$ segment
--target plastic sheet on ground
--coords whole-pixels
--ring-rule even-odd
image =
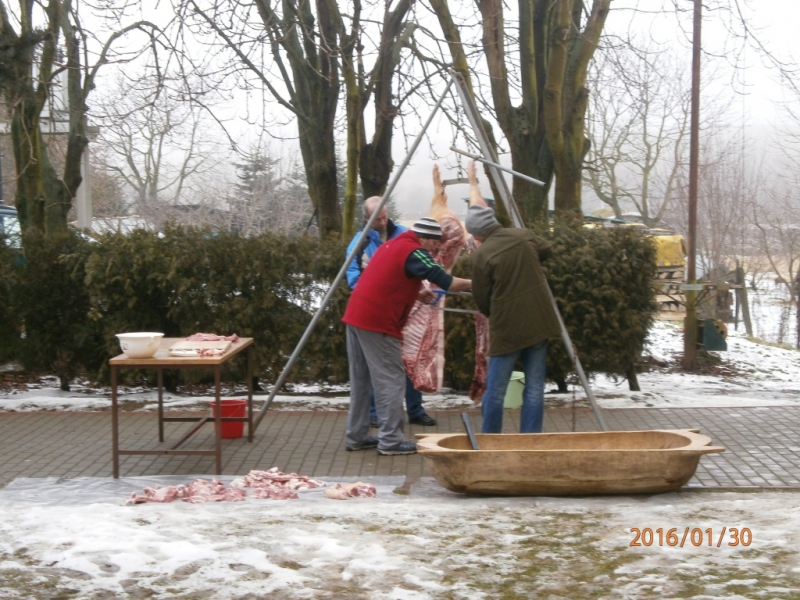
[[[141,494],[145,487],[163,487],[190,483],[195,479],[218,480],[228,487],[234,479],[243,476],[177,475],[124,477],[117,479],[105,478],[17,478],[0,490],[0,505],[24,504],[28,506],[76,506],[94,504],[124,504],[132,493]],[[405,477],[313,477],[319,481],[325,482],[326,487],[307,490],[297,490],[298,500],[264,500],[252,497],[249,492],[246,502],[278,507],[286,502],[293,503],[300,502],[304,503],[369,502],[394,503],[417,499],[434,500],[438,499],[465,498],[465,496],[447,491],[430,478],[424,478],[404,487]],[[336,483],[353,483],[358,481],[374,485],[377,490],[376,498],[352,498],[344,501],[325,498],[325,489]],[[209,504],[240,504],[221,502]],[[176,499],[175,504],[187,504]]]
[[[443,487],[432,477],[425,477],[407,482],[404,476],[351,477],[311,477],[316,480],[324,482],[326,487],[297,491],[298,499],[280,500],[260,499],[251,495],[251,488],[247,488],[248,495],[244,502],[212,502],[193,504],[178,500],[168,503],[147,503],[129,506],[134,510],[153,505],[167,506],[172,505],[219,507],[227,506],[231,511],[244,504],[262,506],[267,509],[273,507],[277,510],[286,505],[322,504],[335,506],[342,503],[419,504],[447,504],[457,508],[473,504],[501,508],[523,505],[558,506],[574,499],[562,497],[528,496],[484,496],[451,492]],[[106,478],[17,478],[0,490],[0,507],[18,505],[47,507],[84,506],[93,504],[124,505],[133,492],[140,496],[145,487],[188,485],[195,479],[217,479],[227,486],[243,475],[203,475],[173,475]],[[377,494],[375,498],[352,498],[345,500],[336,500],[325,497],[325,489],[337,483],[353,483],[359,481],[376,486]],[[598,505],[617,502],[622,498],[638,499],[646,496],[600,496],[583,499]],[[665,501],[670,501],[679,495],[695,492],[703,488],[686,487],[679,491],[656,495]]]

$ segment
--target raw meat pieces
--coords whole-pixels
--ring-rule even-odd
[[[469,392],[469,396],[474,403],[480,403],[486,390],[486,380],[488,365],[489,325],[489,318],[480,313],[475,315],[476,319],[475,325],[476,337],[475,362],[475,369]]]
[[[274,467],[266,471],[251,470],[249,474],[232,482],[233,487],[242,488],[246,487],[255,489],[252,494],[255,498],[283,500],[281,499],[298,499],[296,491],[324,487],[324,483],[305,476],[301,476],[294,473],[286,474]]]
[[[266,471],[253,469],[243,477],[234,479],[228,487],[216,479],[212,480],[196,479],[189,485],[166,486],[153,488],[147,487],[143,489],[143,495],[132,494],[125,504],[132,505],[151,502],[164,503],[180,499],[185,502],[196,503],[229,501],[234,502],[244,500],[248,494],[246,487],[252,489],[250,496],[255,498],[280,500],[291,499],[298,499],[297,491],[325,487],[326,483],[293,473],[287,474],[280,471],[276,466]],[[374,486],[360,482],[352,484],[335,484],[324,492],[327,498],[346,499],[353,497],[375,497],[377,492]]]
[[[373,485],[360,482],[349,484],[342,484],[338,483],[324,491],[327,498],[345,500],[354,497],[375,497],[377,492]]]
[[[441,389],[444,363],[443,342],[444,335],[443,312],[433,307],[444,307],[444,297],[439,297],[434,305],[427,305],[416,301],[410,312],[408,320],[403,332],[403,359],[407,374],[416,389],[422,392],[436,392]]]
[[[230,341],[234,343],[239,340],[238,334],[233,334],[229,336],[224,336],[215,334],[207,333],[196,333],[186,338],[185,337],[186,341]]]
[[[229,501],[233,502],[245,500],[246,490],[228,488],[216,479],[210,481],[202,479],[197,479],[187,486],[183,485],[152,488],[148,487],[143,489],[143,496],[138,496],[134,492],[126,502],[127,505],[150,502],[165,503],[180,499],[185,502],[196,503]]]

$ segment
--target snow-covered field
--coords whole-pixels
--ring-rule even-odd
[[[403,489],[401,479],[375,479],[379,494],[374,499],[328,500],[319,489],[301,492],[298,500],[274,501],[249,498],[244,502],[195,505],[181,502],[124,506],[125,497],[147,485],[188,482],[184,479],[166,477],[80,480],[18,479],[0,491],[0,598],[144,598],[229,599],[359,598],[379,600],[557,598],[799,598],[800,591],[800,491],[732,492],[686,492],[654,496],[597,498],[474,498],[451,494],[429,479]],[[680,327],[674,323],[658,323],[651,333],[648,352],[668,365],[640,375],[641,392],[629,392],[627,383],[600,376],[592,384],[601,406],[772,406],[800,404],[800,350],[747,339],[741,332],[730,331],[728,348],[712,375],[686,375],[676,368],[682,347]],[[108,390],[80,389],[65,394],[46,382],[25,390],[13,390],[0,397],[0,411],[37,410],[107,410]],[[340,410],[346,407],[346,391],[307,387],[276,398],[273,408],[284,410]],[[472,406],[463,394],[426,395],[429,410]],[[152,410],[155,396],[151,390],[129,390],[125,397],[134,410]],[[208,398],[169,396],[169,406],[207,405]],[[585,399],[578,388],[573,395],[548,394],[549,405]],[[642,530],[641,546],[633,546],[635,529]]]
[[[751,318],[754,336],[768,342],[789,344],[794,346],[797,342],[797,321],[796,304],[792,303],[789,292],[785,284],[777,284],[767,279],[760,281],[758,290],[749,289],[748,294],[749,302],[752,307],[751,312]],[[743,327],[740,323],[739,328]]]
[[[690,492],[644,497],[596,498],[470,498],[448,493],[431,481],[422,481],[407,495],[392,493],[399,480],[378,480],[376,499],[325,500],[319,490],[303,492],[297,501],[247,500],[243,502],[195,505],[182,503],[122,506],[121,498],[146,482],[136,480],[72,482],[90,489],[70,499],[68,485],[59,482],[19,480],[0,492],[0,598],[15,598],[295,598],[366,599],[385,600],[535,598],[797,598],[800,587],[800,494],[791,492],[725,493]],[[635,528],[644,532],[637,547]]]

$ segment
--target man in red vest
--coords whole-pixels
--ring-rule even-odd
[[[421,283],[426,280],[446,291],[471,291],[471,281],[451,276],[432,257],[441,240],[441,226],[431,217],[423,217],[410,230],[382,244],[370,260],[350,298],[343,319],[347,326],[347,345],[350,374],[350,402],[346,430],[346,450],[351,451],[376,448],[380,455],[416,454],[416,444],[405,441],[403,403],[406,386],[406,374],[402,358],[402,330],[415,301],[432,302],[436,295]],[[369,403],[373,389],[380,426],[377,438],[369,437]]]

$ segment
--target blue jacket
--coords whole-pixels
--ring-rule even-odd
[[[371,228],[367,235],[368,240],[361,240],[361,231],[357,232],[347,248],[346,256],[349,256],[353,249],[357,244],[361,244],[362,247],[348,266],[346,274],[348,284],[351,289],[355,287],[364,269],[365,265],[363,259],[365,255],[368,259],[372,257],[382,242],[379,232]],[[408,230],[406,227],[395,223],[390,219],[387,224],[387,240],[393,239]]]

